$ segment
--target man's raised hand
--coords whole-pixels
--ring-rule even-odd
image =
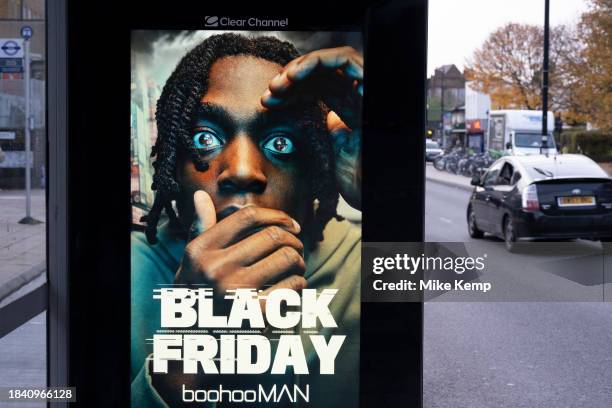
[[[341,194],[348,203],[359,210],[361,206],[361,121],[363,86],[363,56],[352,47],[341,47],[314,51],[295,59],[285,66],[282,72],[270,81],[269,88],[261,98],[262,105],[270,109],[277,109],[302,100],[322,100],[331,110],[327,118],[327,127],[333,144],[336,161],[336,181]]]
[[[200,190],[194,194],[195,219],[180,267],[175,277],[175,283],[192,284],[211,284],[222,293],[230,289],[244,288],[263,289],[272,289],[279,287],[301,290],[306,286],[306,281],[303,277],[305,266],[303,255],[303,245],[297,236],[300,231],[300,225],[285,213],[279,210],[250,206],[245,206],[217,223],[213,201],[207,193]]]

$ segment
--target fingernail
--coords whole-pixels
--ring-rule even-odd
[[[296,229],[298,233],[301,231],[301,227],[298,222],[294,219],[292,219],[293,225],[295,229]]]

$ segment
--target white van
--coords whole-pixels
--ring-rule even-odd
[[[558,152],[556,148],[553,135],[554,123],[554,117],[552,112],[548,111],[547,124],[548,134],[547,149],[541,149],[542,145],[542,111],[528,110],[493,110],[489,112],[489,128],[485,148],[505,151],[513,155],[552,154],[557,154]]]

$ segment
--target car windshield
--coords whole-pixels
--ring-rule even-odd
[[[437,142],[427,142],[426,144],[426,148],[429,149],[437,149],[439,148],[439,144],[438,146]]]
[[[515,143],[516,147],[524,147],[537,148],[541,147],[541,142],[542,138],[541,134],[537,133],[515,133]],[[555,146],[554,142],[554,138],[549,135],[548,140],[548,148],[554,148]]]

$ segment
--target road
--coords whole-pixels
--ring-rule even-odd
[[[509,298],[522,297],[539,302],[456,302],[452,296],[442,295],[425,304],[424,327],[424,406],[428,408],[529,407],[612,408],[612,303],[597,301],[583,302],[549,300],[578,299],[596,300],[605,291],[609,295],[610,277],[601,275],[601,266],[595,274],[583,265],[591,266],[594,259],[592,253],[601,250],[599,244],[589,242],[561,243],[550,246],[542,253],[511,254],[506,252],[501,241],[492,237],[476,241],[469,238],[466,227],[465,212],[470,193],[466,191],[428,181],[426,199],[426,240],[441,242],[466,242],[489,254],[489,263],[495,263],[477,279],[492,282],[505,288],[504,293],[510,293]]]

